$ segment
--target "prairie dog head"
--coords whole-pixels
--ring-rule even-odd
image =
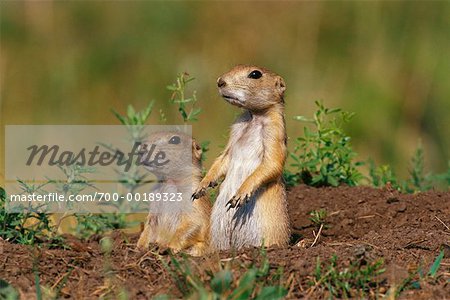
[[[193,169],[201,170],[201,148],[193,138],[188,135],[181,132],[169,132],[157,132],[150,134],[148,138],[140,145],[141,163],[146,169],[158,177],[169,179],[179,179],[180,177],[192,175]],[[158,157],[159,164],[154,162],[156,157]]]
[[[253,111],[263,110],[268,108],[277,103],[284,102],[283,98],[286,87],[285,83],[282,77],[273,72],[261,67],[244,65],[238,65],[217,79],[217,83],[220,95],[231,104],[243,108]]]

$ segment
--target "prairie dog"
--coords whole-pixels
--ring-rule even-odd
[[[238,65],[218,78],[217,82],[220,95],[229,103],[244,109],[243,115],[239,116],[232,126],[229,141],[221,155],[217,158],[193,195],[194,199],[205,194],[206,189],[215,186],[222,177],[225,177],[220,187],[220,191],[212,209],[211,224],[211,246],[218,249],[240,248],[246,246],[254,246],[287,245],[290,234],[285,189],[282,177],[282,172],[286,157],[286,138],[284,114],[284,98],[285,84],[282,77],[266,69],[255,66]]]
[[[211,203],[208,196],[200,197],[198,202],[192,202],[189,198],[183,199],[182,203],[166,202],[152,202],[146,222],[137,244],[138,249],[145,249],[152,243],[171,248],[175,251],[185,251],[189,254],[195,256],[203,255],[209,248],[209,219],[211,211]],[[157,185],[151,193],[172,193],[181,192],[185,195],[191,195],[193,188],[199,184],[201,176],[201,147],[189,136],[179,132],[161,132],[151,134],[149,138],[141,145],[141,149],[151,145],[162,148],[169,162],[163,167],[157,167],[148,165],[144,166],[159,179],[165,185]],[[192,149],[192,165],[186,163],[186,149]]]

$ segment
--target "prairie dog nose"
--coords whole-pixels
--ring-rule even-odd
[[[226,83],[220,76],[217,81],[217,84],[219,88],[226,86]]]

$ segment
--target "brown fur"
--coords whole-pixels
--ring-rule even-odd
[[[150,243],[155,243],[161,246],[170,248],[177,252],[184,251],[194,256],[199,256],[205,254],[209,248],[209,219],[211,211],[211,204],[208,196],[204,196],[192,203],[190,199],[183,199],[183,201],[188,201],[190,208],[180,213],[174,213],[168,212],[161,214],[149,213],[143,230],[136,246],[140,249],[147,249]],[[160,180],[164,180],[169,189],[174,186],[179,190],[187,186],[192,192],[192,186],[198,185],[200,181],[201,169],[201,149],[196,142],[186,135],[179,133],[162,132],[164,133],[154,134],[146,141],[147,144],[160,143],[164,143],[174,135],[180,136],[182,143],[192,143],[192,168],[185,169],[184,162],[176,160],[183,155],[182,151],[186,148],[186,144],[180,148],[173,146],[164,149],[167,156],[171,161],[165,170],[163,175],[161,170],[149,169],[149,171],[155,174]],[[171,192],[168,190],[162,190],[157,188],[154,192]],[[169,178],[172,174],[177,174],[176,178]],[[164,205],[171,205],[171,203],[165,203]]]
[[[284,115],[284,98],[285,84],[283,79],[278,75],[264,68],[240,65],[221,76],[218,80],[219,92],[228,102],[245,110],[232,126],[229,142],[222,154],[217,158],[193,195],[194,198],[204,195],[207,188],[216,186],[218,181],[224,177],[219,194],[212,210],[211,225],[211,244],[218,249],[240,248],[244,246],[277,245],[286,245],[289,238],[289,227],[286,198],[284,184],[282,180],[282,172],[286,157],[286,137]],[[252,71],[260,72],[261,78],[250,78]]]

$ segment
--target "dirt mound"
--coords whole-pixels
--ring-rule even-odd
[[[407,289],[400,294],[403,298],[440,299],[450,296],[450,229],[450,193],[432,191],[408,196],[388,189],[375,189],[366,187],[313,188],[301,185],[288,192],[290,216],[293,234],[292,244],[285,248],[271,248],[267,250],[267,257],[273,270],[283,267],[283,281],[289,288],[288,298],[298,298],[306,296],[321,298],[328,295],[313,279],[318,257],[325,263],[335,254],[340,265],[347,266],[355,260],[368,264],[382,257],[386,270],[375,290],[378,294],[366,296],[373,297],[384,295],[390,287],[401,286],[409,275],[420,269],[427,273],[442,248],[445,253],[436,280],[422,282],[420,289]],[[160,293],[181,296],[164,264],[170,264],[170,257],[164,254],[159,258],[150,252],[144,253],[134,250],[137,235],[126,235],[120,232],[113,232],[111,245],[101,247],[100,237],[93,237],[86,243],[69,236],[67,241],[72,250],[37,248],[11,244],[0,240],[0,278],[10,283],[19,291],[25,300],[36,296],[36,273],[45,294],[56,293],[63,297],[82,298],[96,298],[113,292],[117,294],[125,291],[130,299],[145,299]],[[190,260],[194,270],[217,270],[219,263],[229,262],[233,256],[239,266],[260,261],[260,249],[246,249],[236,253],[224,252]],[[320,236],[312,248],[319,226],[310,220],[310,211],[326,211]],[[105,249],[111,249],[110,255]]]

